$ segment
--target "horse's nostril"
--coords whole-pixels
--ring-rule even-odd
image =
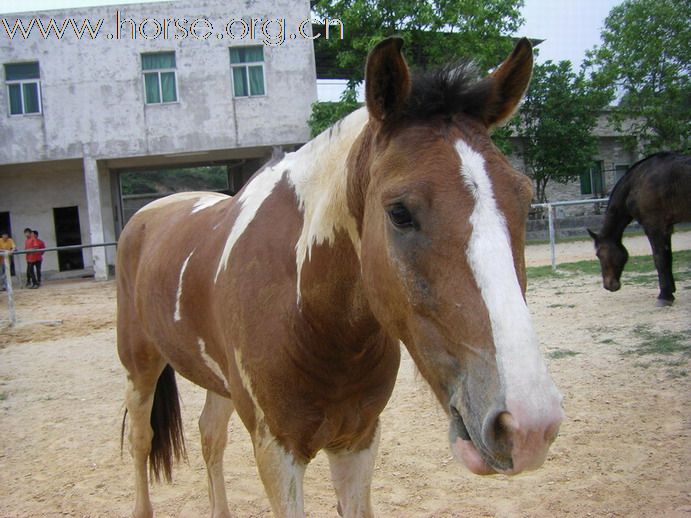
[[[500,411],[495,414],[494,417],[490,417],[487,423],[485,437],[487,444],[495,453],[495,455],[504,456],[510,460],[513,441],[512,438],[516,428],[516,421],[510,412],[506,411]]]

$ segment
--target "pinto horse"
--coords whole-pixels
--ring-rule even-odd
[[[541,466],[563,418],[562,399],[543,362],[525,299],[524,233],[532,192],[530,180],[514,170],[490,140],[489,130],[511,116],[529,84],[533,54],[528,40],[521,40],[507,60],[483,80],[465,66],[413,81],[401,52],[402,40],[391,37],[373,48],[366,64],[366,105],[298,150],[261,169],[234,198],[208,193],[181,193],[150,203],[133,216],[123,231],[118,248],[118,352],[127,373],[126,407],[130,417],[129,440],[135,467],[137,518],[153,515],[148,489],[147,457],[153,477],[170,476],[172,457],[184,454],[174,372],[208,390],[199,423],[213,517],[229,516],[222,466],[229,416],[236,409],[252,440],[259,473],[276,516],[303,516],[303,473],[319,450],[327,451],[340,514],[347,517],[371,516],[370,488],[379,438],[379,417],[395,385],[402,340],[449,417],[449,443],[456,456],[475,474],[514,474]]]
[[[604,288],[610,291],[618,291],[621,286],[620,278],[628,258],[628,252],[622,243],[623,231],[634,218],[642,225],[650,243],[658,276],[660,291],[657,301],[658,306],[673,305],[675,286],[672,270],[672,259],[671,238],[674,224],[691,221],[691,156],[668,152],[662,152],[650,156],[634,164],[615,185],[611,192],[602,228],[599,234],[587,229],[595,244],[596,253],[601,265]]]

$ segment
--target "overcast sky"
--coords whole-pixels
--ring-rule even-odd
[[[526,0],[523,12],[525,23],[518,32],[517,36],[525,36],[546,40],[539,47],[539,62],[549,59],[555,61],[567,59],[576,65],[580,64],[586,51],[599,43],[599,37],[604,20],[612,7],[622,2],[622,0]],[[134,3],[130,0],[0,0],[0,13],[22,12],[92,5],[109,5]]]

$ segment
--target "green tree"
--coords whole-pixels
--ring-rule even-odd
[[[346,88],[338,102],[315,102],[312,106],[312,112],[308,121],[312,138],[316,136],[323,131],[356,109],[360,106],[356,98],[356,92],[354,88]]]
[[[620,129],[624,123],[633,125],[627,131],[635,135],[644,151],[648,153],[664,149],[689,150],[691,131],[691,44],[691,3],[687,0],[627,0],[611,10],[601,35],[602,44],[589,52],[587,64],[593,70],[593,79],[601,88],[608,88],[620,96],[618,107],[613,112],[611,120]]]
[[[599,112],[606,104],[609,98],[607,94],[590,86],[583,73],[577,74],[573,72],[569,61],[554,63],[548,61],[542,65],[535,65],[532,81],[518,116],[511,123],[515,133],[523,143],[523,154],[528,174],[534,181],[536,188],[536,197],[539,202],[546,202],[546,187],[550,181],[565,183],[572,181],[589,168],[597,151],[597,139],[592,134]]]
[[[312,9],[319,19],[340,19],[344,26],[345,40],[320,38],[316,40],[317,49],[331,49],[336,52],[339,66],[352,70],[351,80],[362,80],[365,60],[370,49],[383,38],[394,35],[404,38],[407,58],[410,66],[423,68],[448,62],[450,58],[472,57],[483,70],[494,66],[509,53],[512,47],[511,38],[505,35],[513,34],[523,22],[519,12],[524,0],[324,0],[317,0]]]
[[[322,37],[315,39],[315,49],[318,59],[325,57],[334,61],[333,66],[344,74],[349,81],[349,87],[341,101],[334,103],[314,103],[309,124],[314,136],[356,108],[354,87],[364,79],[364,67],[368,52],[381,40],[394,34],[404,38],[406,59],[413,70],[424,69],[464,58],[472,58],[483,72],[495,66],[511,52],[513,42],[509,34],[513,34],[524,22],[519,13],[524,0],[318,0],[313,5],[313,12],[321,20],[339,20],[343,23],[344,39],[333,36],[338,33],[336,26],[330,27],[330,39]]]

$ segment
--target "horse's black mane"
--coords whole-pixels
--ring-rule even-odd
[[[477,68],[472,61],[464,61],[454,64],[450,64],[433,71],[429,71],[414,75],[412,82],[411,92],[405,107],[400,115],[403,120],[416,121],[422,121],[442,117],[450,119],[455,114],[464,113],[471,116],[480,116],[484,110],[490,91],[489,82],[480,80]]]

